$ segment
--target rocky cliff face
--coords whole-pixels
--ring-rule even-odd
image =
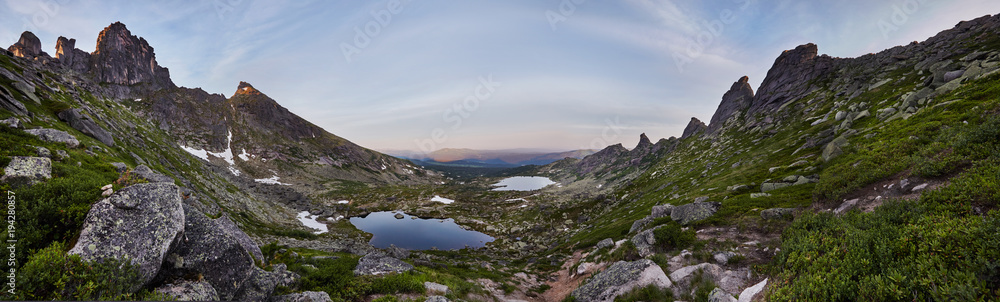
[[[26,31],[20,36],[20,40],[7,49],[15,56],[25,58],[33,58],[39,56],[49,56],[41,50],[41,43],[38,37],[30,32]]]
[[[91,54],[74,47],[77,40],[60,36],[57,40],[56,47],[56,54],[55,58],[59,59],[60,63],[70,69],[80,73],[86,73],[90,68]]]
[[[703,122],[693,116],[688,125],[685,128],[681,137],[683,139],[692,136],[696,134],[705,132],[709,128]]]
[[[170,79],[168,70],[158,65],[155,58],[154,50],[145,39],[132,35],[123,23],[117,22],[105,28],[98,36],[96,50],[91,56],[91,66],[90,71],[96,82],[128,86],[142,83],[149,84],[155,89],[171,88],[175,86]]]
[[[714,133],[719,130],[724,122],[730,119],[735,114],[740,114],[744,112],[749,108],[753,101],[754,96],[754,92],[748,81],[748,77],[744,76],[734,83],[730,89],[724,94],[721,102],[715,113],[712,117],[708,129],[708,133]]]

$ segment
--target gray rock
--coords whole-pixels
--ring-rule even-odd
[[[440,296],[428,296],[425,302],[449,302],[449,301],[446,297]]]
[[[427,291],[431,292],[435,292],[444,294],[448,293],[449,289],[448,286],[432,282],[424,282],[424,286]]]
[[[787,187],[792,185],[793,184],[785,183],[763,183],[761,186],[761,191],[762,193],[782,188]]]
[[[254,266],[249,278],[245,280],[239,291],[235,296],[233,300],[240,301],[264,301],[271,296],[276,286],[278,286],[282,276],[285,272],[284,264],[280,266],[275,266],[273,272],[266,271],[258,267]]]
[[[218,301],[220,300],[218,295],[214,288],[208,282],[202,281],[182,281],[178,283],[164,285],[155,289],[155,292],[164,295],[174,301]]]
[[[59,160],[61,161],[69,158],[70,157],[68,153],[66,151],[62,150],[56,150],[56,154],[57,160]]]
[[[924,183],[913,187],[911,190],[911,192],[920,192],[924,190],[928,187],[928,183]]]
[[[169,177],[159,173],[152,170],[148,167],[144,165],[141,165],[132,170],[135,175],[145,179],[152,183],[174,183],[173,179]]]
[[[761,211],[761,218],[767,220],[776,220],[790,218],[795,209],[791,208],[772,208]]]
[[[713,255],[713,259],[719,264],[724,265],[728,264],[729,259],[737,255],[736,253],[730,251],[726,251],[724,252],[720,252]]]
[[[696,197],[694,200],[694,202],[703,202],[708,200],[710,198],[707,196],[699,196],[701,197]]]
[[[271,297],[268,301],[275,302],[333,302],[328,293],[320,291],[307,291],[303,292],[285,295]]]
[[[184,219],[184,241],[176,248],[171,250],[164,263],[165,271],[160,274],[166,276],[181,277],[187,275],[200,275],[216,289],[221,299],[226,300],[233,300],[246,280],[249,279],[255,267],[255,260],[264,260],[263,256],[258,246],[227,217],[211,219],[193,207],[186,204],[182,206],[185,213]]]
[[[755,198],[768,197],[772,195],[769,193],[751,193],[750,196],[750,198]]]
[[[732,85],[729,91],[725,93],[719,106],[713,115],[708,126],[708,133],[717,133],[726,121],[733,117],[738,115],[748,109],[752,102],[754,95],[752,87],[748,82],[748,77],[744,76]]]
[[[396,246],[393,244],[391,244],[390,247],[385,250],[388,255],[394,258],[400,259],[404,259],[409,257],[410,255],[410,251],[406,249],[400,248]]]
[[[962,77],[965,72],[964,70],[954,70],[956,71],[951,71],[944,74],[943,77],[943,82],[950,82],[959,78]]]
[[[40,105],[41,101],[35,93],[35,87],[29,84],[22,81],[19,81],[14,83],[15,88],[20,91],[28,98],[36,103]]]
[[[23,127],[21,122],[20,119],[19,119],[15,117],[11,117],[11,118],[0,120],[0,125],[5,125],[11,128],[15,128],[19,129]]]
[[[633,289],[653,285],[662,288],[668,288],[672,286],[672,282],[665,274],[660,267],[646,258],[631,262],[619,261],[613,264],[604,271],[592,277],[589,281],[572,292],[572,296],[579,302],[604,301],[613,301],[616,297]]]
[[[690,223],[711,217],[721,207],[721,203],[715,202],[696,202],[675,207],[671,214],[671,218],[682,225],[686,225]]]
[[[110,164],[115,167],[117,172],[120,173],[126,172],[128,168],[126,164],[121,162],[114,162]]]
[[[842,147],[847,146],[848,142],[846,138],[842,136],[835,139],[826,145],[824,148],[822,155],[823,160],[826,161],[832,160],[843,153]]]
[[[358,264],[354,270],[354,275],[378,275],[392,273],[400,273],[412,270],[414,266],[395,258],[393,258],[380,251],[375,251],[366,255],[360,259]]]
[[[763,290],[767,283],[768,279],[766,279],[755,285],[745,289],[740,293],[738,301],[741,302],[751,302],[754,297]]]
[[[650,216],[649,217],[654,219],[664,217],[670,216],[674,206],[670,204],[663,205],[657,205],[652,207]]]
[[[737,302],[737,299],[724,290],[720,288],[714,288],[709,295],[709,302]]]
[[[79,141],[75,137],[64,131],[52,129],[42,128],[37,129],[29,129],[24,131],[28,133],[36,136],[40,139],[44,141],[53,142],[66,143],[68,147],[75,148],[79,146]]]
[[[29,114],[29,112],[25,106],[21,102],[17,100],[12,96],[0,85],[0,108],[5,109],[17,115],[24,116]],[[1,68],[0,68],[0,70],[6,70]]]
[[[17,156],[11,157],[11,161],[4,170],[4,175],[0,178],[0,182],[5,182],[20,185],[25,184],[32,185],[51,178],[51,159],[43,157],[26,157]]]
[[[792,184],[795,185],[800,185],[809,183],[813,182],[812,180],[804,176],[798,176],[798,177],[794,183]]]
[[[48,149],[44,147],[37,147],[37,155],[40,157],[51,158],[51,151]]]
[[[749,272],[746,268],[734,271],[725,271],[720,279],[716,281],[717,286],[722,289],[731,294],[739,293],[741,288],[745,286],[746,282]]]
[[[798,175],[791,175],[786,177],[782,180],[785,182],[793,183],[797,181],[799,177]]]
[[[857,121],[863,118],[868,117],[870,116],[870,112],[867,110],[866,110],[859,112],[852,120],[852,122]]]
[[[403,219],[404,217],[404,215],[400,213],[397,213],[393,216],[397,219]]]
[[[631,238],[630,241],[636,248],[640,256],[645,257],[653,254],[653,250],[655,245],[655,238],[653,232],[656,228],[657,229],[663,226],[658,226],[658,227],[640,232]]]
[[[641,219],[634,221],[631,227],[630,228],[629,233],[633,233],[639,231],[649,223],[653,220],[650,216],[648,216]]]
[[[844,120],[847,116],[847,112],[843,111],[838,111],[835,116],[835,120],[838,121]]]
[[[855,207],[860,199],[852,199],[844,202],[836,209],[835,208],[834,213],[839,214],[843,213]]]
[[[884,120],[889,117],[896,113],[898,111],[894,108],[890,107],[891,108],[886,108],[879,110],[879,112],[877,116],[878,119],[883,120]]]
[[[741,191],[749,189],[749,186],[740,184],[741,185],[735,185],[727,187],[727,190],[730,191]]]
[[[683,139],[697,134],[702,133],[708,130],[708,126],[696,118],[692,117],[688,124],[685,128],[682,133],[681,139]]]
[[[596,249],[601,249],[610,247],[614,246],[614,241],[610,238],[605,238],[596,244]]]
[[[60,120],[67,122],[72,127],[89,136],[94,138],[108,146],[114,146],[115,142],[114,139],[108,131],[98,125],[86,115],[81,113],[80,109],[74,109],[65,110],[58,113]]]
[[[146,284],[156,276],[170,249],[176,246],[182,238],[185,217],[178,187],[172,184],[158,183],[131,185],[117,192],[113,195],[94,204],[90,210],[83,224],[83,229],[76,244],[68,253],[79,254],[83,260],[93,261],[112,258],[131,261],[138,268],[142,284]]]
[[[706,263],[700,263],[702,264],[693,265],[681,268],[671,273],[669,277],[682,292],[689,291],[693,277],[695,272],[701,270],[705,276],[712,280],[720,280],[724,273],[724,270],[716,264]]]

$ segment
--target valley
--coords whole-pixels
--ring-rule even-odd
[[[16,293],[9,300],[450,301],[690,301],[997,300],[1000,295],[1000,69],[1000,16],[986,16],[958,24],[924,41],[854,58],[822,56],[816,44],[805,44],[779,54],[756,91],[745,76],[734,81],[707,124],[693,117],[681,136],[652,140],[643,133],[634,148],[614,144],[601,150],[494,152],[454,149],[418,158],[387,155],[358,145],[300,117],[249,83],[239,82],[230,96],[174,85],[166,68],[157,65],[152,46],[117,22],[99,33],[96,52],[86,53],[60,37],[55,58],[39,50],[41,41],[29,31],[0,58],[0,165],[5,167],[0,190],[18,196],[18,228],[0,234],[18,240]]]

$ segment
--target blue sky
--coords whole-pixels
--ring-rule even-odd
[[[247,81],[297,114],[360,145],[375,149],[504,148],[571,149],[601,147],[620,142],[631,149],[643,131],[654,140],[679,135],[691,116],[708,122],[727,88],[741,76],[747,75],[755,89],[780,52],[808,42],[817,43],[821,53],[839,57],[852,57],[927,38],[964,20],[1000,12],[1000,0],[785,1],[745,0],[684,1],[630,0],[617,1],[569,0],[449,1],[425,0],[395,1],[273,1],[251,0],[166,1],[6,0],[0,7],[0,45],[11,45],[25,28],[40,36],[45,52],[53,53],[58,35],[77,39],[77,48],[92,52],[100,29],[118,20],[154,46],[159,64],[169,68],[176,84],[231,96],[240,81]]]

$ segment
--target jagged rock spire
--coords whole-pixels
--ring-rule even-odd
[[[752,104],[754,96],[754,91],[748,82],[749,78],[747,76],[743,76],[736,82],[732,86],[724,95],[720,104],[710,121],[708,129],[708,133],[714,133],[720,129],[725,122],[736,113],[746,111]]]
[[[698,119],[694,117],[692,117],[689,123],[684,130],[681,139],[686,138],[698,133],[703,132],[707,129],[707,125]]]
[[[48,55],[41,51],[41,43],[38,37],[29,31],[26,31],[21,34],[19,41],[12,45],[8,49],[13,55],[18,57],[33,58],[40,55]]]

